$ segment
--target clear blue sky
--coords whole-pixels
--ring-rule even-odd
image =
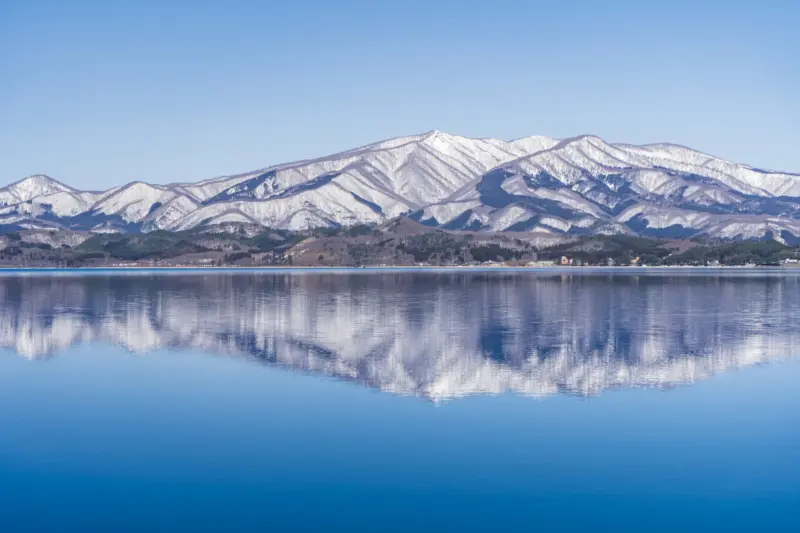
[[[675,142],[757,166],[800,173],[800,2],[775,0],[762,2],[712,1],[627,2],[623,1],[517,2],[407,0],[403,2],[340,0],[177,2],[141,0],[135,2],[6,0],[0,2],[0,183],[43,172],[80,188],[102,188],[135,180],[162,182],[192,180],[245,171],[289,160],[322,155],[380,139],[435,129],[463,135],[512,138],[536,134],[564,137],[590,132],[615,142]]]

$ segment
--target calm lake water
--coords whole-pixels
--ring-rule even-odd
[[[4,273],[0,281],[0,531],[116,531],[439,531],[791,531],[800,519],[800,311],[800,273],[775,270],[628,270],[618,271],[355,271],[122,273]]]

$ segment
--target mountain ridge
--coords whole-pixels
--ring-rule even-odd
[[[772,237],[783,241],[800,238],[800,174],[767,170],[733,162],[674,143],[625,144],[607,142],[594,134],[561,139],[533,135],[509,141],[490,138],[469,138],[433,130],[422,134],[386,139],[322,157],[283,163],[248,172],[193,182],[180,181],[161,185],[139,180],[104,191],[81,191],[43,174],[33,175],[0,188],[0,228],[45,228],[108,232],[174,231],[236,223],[293,230],[381,223],[404,214],[429,226],[476,231],[525,231],[565,235],[606,234],[636,234],[646,236],[707,236],[737,239]]]

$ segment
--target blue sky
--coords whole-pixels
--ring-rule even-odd
[[[800,172],[800,4],[794,1],[748,2],[644,2],[606,1],[536,2],[406,1],[399,3],[354,0],[320,1],[135,2],[4,0],[0,5],[0,183],[43,172],[80,188],[103,188],[135,180],[161,182],[195,180],[254,169],[284,161],[322,155],[380,139],[436,129],[462,135],[513,138],[535,134],[565,137],[591,132],[613,142],[676,142],[755,166]]]

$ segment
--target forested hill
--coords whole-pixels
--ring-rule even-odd
[[[800,259],[800,248],[769,239],[743,241],[654,239],[627,235],[589,236],[568,239],[551,235],[505,232],[498,233],[454,231],[428,227],[406,218],[402,217],[385,224],[295,231],[241,225],[230,227],[224,233],[193,230],[177,232],[160,231],[133,234],[30,230],[0,233],[0,266],[13,267],[185,266],[356,266],[398,265],[465,266],[487,264],[501,264],[513,266],[543,266],[556,263],[574,266],[609,265],[695,265],[790,265]]]

